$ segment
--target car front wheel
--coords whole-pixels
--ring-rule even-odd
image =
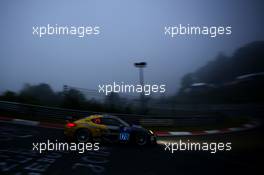
[[[142,133],[138,134],[135,136],[135,143],[140,146],[142,146],[147,145],[148,139],[146,134]]]

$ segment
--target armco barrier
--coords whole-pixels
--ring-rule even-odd
[[[131,123],[147,125],[154,126],[159,126],[182,125],[196,125],[208,123],[209,124],[223,121],[224,115],[219,114],[219,111],[236,110],[249,110],[249,107],[252,108],[252,106],[247,106],[231,105],[227,106],[223,105],[188,105],[177,105],[179,106],[174,106],[175,110],[180,111],[184,110],[194,111],[194,114],[190,115],[179,115],[179,111],[177,115],[146,115],[124,114],[116,114],[112,113],[108,115],[115,115]],[[88,111],[76,110],[54,107],[50,107],[35,105],[25,104],[13,102],[4,101],[0,101],[0,112],[20,114],[26,116],[34,116],[35,120],[39,120],[39,118],[43,118],[51,120],[65,120],[65,116],[71,116],[79,118],[93,114],[103,114],[100,112]],[[259,109],[264,109],[263,106],[254,106],[254,108]],[[200,111],[210,111],[204,114]]]
[[[43,118],[51,120],[65,120],[66,115],[67,116],[71,116],[75,118],[79,118],[90,115],[95,114],[104,114],[101,112],[87,111],[68,109],[64,108],[52,107],[48,107],[44,106],[34,105],[19,103],[14,102],[0,101],[0,112],[9,113],[14,113],[29,116],[32,118],[33,115],[35,119],[36,120],[40,120],[38,119]],[[140,115],[120,114],[110,114],[113,115],[120,116],[120,117],[128,120],[132,122],[136,122],[141,118],[145,116]]]

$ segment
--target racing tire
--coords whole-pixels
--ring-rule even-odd
[[[135,144],[139,146],[144,146],[148,144],[148,135],[144,133],[138,133],[137,135],[136,133],[135,140]]]
[[[84,129],[81,129],[77,130],[75,134],[75,138],[77,142],[88,142],[92,140],[92,137],[90,132],[88,131],[90,130]]]

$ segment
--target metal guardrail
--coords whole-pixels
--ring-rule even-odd
[[[4,101],[0,101],[0,112],[6,113],[10,113],[13,115],[18,115],[29,116],[27,117],[32,119],[35,120],[43,120],[60,121],[64,121],[66,116],[71,116],[75,118],[80,118],[94,114],[106,114],[101,112],[88,111],[76,110],[63,108],[55,107],[50,107],[37,105],[25,104],[21,103]],[[108,113],[108,115],[113,115],[118,116],[129,122],[137,124],[140,124],[139,119],[146,117],[141,115],[120,114]]]
[[[102,112],[88,111],[78,110],[70,109],[55,107],[50,107],[37,105],[18,103],[16,102],[0,101],[0,111],[16,112],[22,114],[27,114],[42,117],[40,116],[44,116],[50,118],[64,119],[66,115],[67,116],[70,116],[81,117],[90,115],[95,114],[103,114]],[[143,117],[143,115],[120,114],[119,114],[111,113],[111,115],[124,116],[129,117],[134,116],[139,117]]]
[[[176,114],[178,115],[146,115],[126,114],[108,113],[108,115],[113,115],[118,116],[123,119],[129,122],[147,125],[161,126],[180,125],[186,125],[184,124],[193,125],[197,125],[207,123],[213,123],[221,121],[224,118],[223,115],[216,115],[216,113],[220,111],[233,110],[242,110],[240,109],[246,110],[253,107],[246,105],[247,106],[229,105],[231,106],[223,105],[178,105],[180,106],[175,106],[174,110],[179,111],[196,111],[195,116],[194,114],[190,115],[185,115],[187,114],[182,115]],[[95,114],[105,114],[101,112],[87,111],[68,109],[56,107],[50,107],[37,105],[25,104],[21,103],[4,101],[0,101],[0,112],[12,113],[24,115],[33,116],[38,120],[38,118],[43,118],[51,120],[65,120],[65,116],[73,116],[79,118],[90,115]],[[204,114],[200,112],[205,111],[216,112],[213,114]],[[254,106],[254,108],[264,110],[263,106]]]

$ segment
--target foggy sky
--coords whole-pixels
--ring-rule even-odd
[[[220,51],[229,55],[237,48],[252,41],[264,39],[263,14],[264,3],[260,0],[241,0],[237,1],[223,0],[146,0],[133,0],[129,1],[121,0],[71,0],[62,0],[58,1],[52,0],[39,1],[35,0],[0,0],[0,7],[0,93],[7,89],[16,91],[21,89],[24,83],[38,84],[42,82],[50,84],[54,90],[61,90],[64,84],[82,88],[97,89],[98,84],[115,82],[138,83],[138,70],[133,66],[133,62],[145,61],[149,64],[145,70],[145,79],[146,83],[166,84],[168,94],[174,93],[179,87],[180,79],[184,74],[195,70],[216,56]],[[216,38],[183,36],[171,39],[164,36],[164,26],[179,24],[202,25],[212,26],[227,25],[232,26],[232,35]],[[48,25],[46,24],[61,25],[88,26],[92,25],[100,26],[101,35],[81,38],[70,36],[52,36],[40,38],[32,35],[32,26]]]

